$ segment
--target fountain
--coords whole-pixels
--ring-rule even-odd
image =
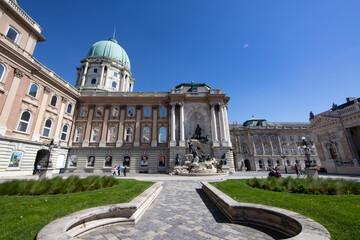
[[[229,167],[227,164],[227,159],[225,153],[220,159],[216,159],[210,155],[211,151],[209,142],[207,136],[202,136],[202,130],[199,125],[197,125],[194,136],[188,138],[187,143],[188,147],[187,150],[187,154],[185,154],[185,161],[182,161],[180,154],[176,154],[175,163],[174,171],[170,174],[181,175],[187,175],[196,176],[225,174],[229,174]]]

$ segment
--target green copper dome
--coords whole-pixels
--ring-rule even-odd
[[[87,57],[108,57],[121,62],[122,63],[127,67],[130,69],[130,62],[127,54],[123,48],[117,43],[116,39],[112,38],[108,39],[110,40],[105,40],[97,42],[91,47],[87,55]]]

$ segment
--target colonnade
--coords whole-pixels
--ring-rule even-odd
[[[227,146],[231,146],[230,134],[229,129],[227,111],[227,106],[223,103],[210,103],[211,111],[211,122],[212,146],[214,147]],[[176,147],[174,146],[184,147],[186,146],[185,141],[185,134],[184,103],[182,102],[170,102],[171,107],[170,124],[171,129],[170,130],[170,147]],[[180,130],[179,139],[179,143],[177,146],[176,131],[176,106],[179,106],[179,126]],[[220,134],[218,135],[218,130]],[[219,136],[220,135],[220,140]]]

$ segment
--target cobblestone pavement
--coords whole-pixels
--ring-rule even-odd
[[[153,204],[145,213],[136,225],[116,225],[100,228],[84,235],[80,237],[87,240],[104,239],[144,239],[148,240],[155,239],[248,239],[264,240],[273,238],[264,233],[252,228],[236,224],[231,224],[221,212],[201,190],[201,185],[199,181],[165,181],[163,184],[163,189]]]

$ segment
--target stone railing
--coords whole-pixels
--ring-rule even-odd
[[[59,76],[44,65],[34,58],[32,56],[32,62],[41,69],[41,71],[45,72],[47,74],[59,82],[59,83],[68,88],[72,88],[74,91],[78,91],[66,81],[60,77]]]
[[[338,110],[339,115],[346,115],[352,112],[355,112],[356,111],[356,107],[354,106],[353,106],[340,110]]]
[[[54,240],[71,239],[77,239],[76,237],[90,230],[112,224],[136,224],[144,213],[156,198],[162,189],[162,182],[157,182],[129,203],[107,205],[88,209],[73,213],[54,221],[45,226],[36,236],[36,240],[46,240],[50,239]]]
[[[10,0],[4,0],[8,5],[16,11],[19,15],[20,16],[34,28],[37,32],[41,33],[42,30],[40,26],[24,11],[19,5],[14,2],[16,1]]]
[[[324,240],[330,240],[331,238],[330,234],[325,227],[311,219],[297,213],[279,208],[256,204],[237,202],[207,182],[202,182],[202,189],[206,194],[231,222],[235,223],[253,225],[272,230],[288,237],[288,239],[297,240],[305,240],[309,239]]]

